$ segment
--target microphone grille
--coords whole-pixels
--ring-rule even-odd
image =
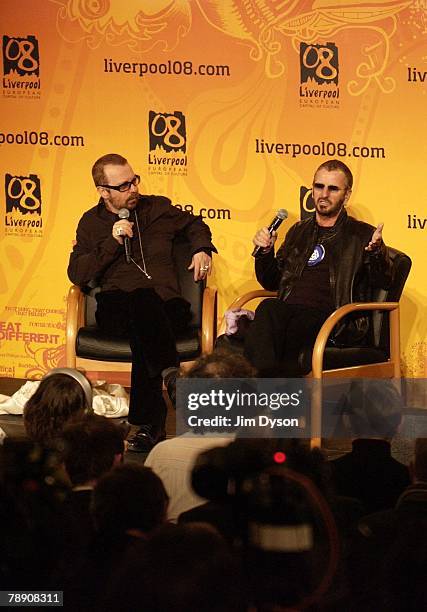
[[[121,208],[119,211],[118,215],[120,219],[125,219],[129,218],[130,213],[128,209],[126,208]]]
[[[277,213],[277,217],[281,219],[281,220],[285,220],[288,216],[288,211],[282,208],[283,209],[279,209]]]

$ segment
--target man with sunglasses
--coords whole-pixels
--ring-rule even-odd
[[[352,192],[353,178],[350,169],[340,160],[329,160],[322,164],[315,173],[312,193],[315,209],[314,215],[297,223],[290,228],[283,243],[275,255],[273,247],[278,235],[264,227],[257,232],[252,242],[260,248],[255,260],[256,277],[265,290],[278,290],[278,298],[264,300],[260,304],[245,339],[245,354],[262,375],[282,374],[291,377],[306,374],[311,368],[310,363],[300,364],[300,354],[303,349],[312,350],[318,332],[326,318],[337,308],[347,303],[369,301],[373,288],[381,287],[387,289],[391,281],[391,268],[387,249],[382,239],[382,222],[376,228],[347,215],[345,208]],[[368,332],[369,320],[365,315],[347,319],[335,328],[331,340],[337,346],[360,345]]]
[[[166,197],[139,194],[140,177],[136,175],[125,158],[117,154],[107,154],[96,161],[92,169],[92,176],[100,198],[98,204],[83,214],[78,225],[76,243],[70,256],[68,275],[71,281],[80,286],[100,286],[100,292],[96,295],[97,303],[96,318],[100,329],[111,335],[129,338],[132,354],[132,364],[129,423],[140,427],[138,431],[129,441],[128,449],[139,452],[149,451],[154,444],[163,437],[167,409],[162,394],[162,371],[178,366],[174,332],[184,329],[191,319],[190,304],[181,297],[172,259],[172,241],[177,234],[184,234],[191,244],[192,260],[189,268],[193,273],[194,281],[203,280],[211,271],[211,253],[216,250],[211,241],[211,231],[201,218],[176,208]]]

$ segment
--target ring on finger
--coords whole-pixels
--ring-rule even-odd
[[[118,227],[117,229],[116,227],[116,232],[115,232],[117,236],[120,236],[122,233],[122,231],[120,227]]]

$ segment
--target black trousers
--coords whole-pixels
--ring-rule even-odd
[[[162,300],[153,289],[139,289],[132,292],[114,291],[101,292],[97,296],[97,307],[96,318],[100,329],[111,335],[129,339],[132,355],[132,365],[129,415],[128,419],[130,423],[146,427],[156,436],[164,432],[167,408],[162,393],[162,370],[179,364],[175,343],[174,329],[183,324],[184,311],[190,310],[185,308],[186,301],[177,299],[174,307]]]
[[[316,309],[298,305],[288,304],[276,298],[262,300],[256,310],[255,317],[245,336],[245,355],[256,368],[261,376],[273,376],[280,375],[290,377],[297,377],[309,373],[302,370],[298,360],[301,350],[307,348],[312,349],[318,332],[329,314]]]

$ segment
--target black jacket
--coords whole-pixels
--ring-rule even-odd
[[[118,220],[118,216],[106,208],[102,200],[94,207],[84,213],[78,224],[76,243],[70,256],[68,274],[71,281],[77,285],[84,286],[93,281],[100,285],[102,291],[120,290],[129,292],[139,288],[153,288],[164,301],[180,296],[172,255],[173,239],[180,233],[190,241],[192,254],[201,250],[217,252],[211,241],[211,233],[209,228],[200,217],[181,210],[171,204],[170,200],[164,197],[141,195],[137,207],[129,220],[134,221],[134,214],[137,214],[141,231],[141,239],[146,267],[152,279],[147,279],[134,264],[128,265],[125,260],[124,249],[112,236],[112,226]],[[137,233],[134,225],[134,237],[130,240],[133,258],[139,265],[143,265]]]
[[[350,216],[343,210],[334,226],[334,231],[328,242],[330,261],[329,269],[331,287],[335,308],[349,303],[371,301],[373,297],[373,290],[379,288],[388,289],[392,280],[392,269],[387,249],[384,244],[375,252],[364,251],[371,238],[375,228]],[[256,258],[255,268],[258,281],[266,290],[277,290],[279,299],[286,301],[296,280],[300,277],[309,258],[318,242],[318,226],[314,216],[294,224],[289,230],[275,257],[273,250]],[[331,341],[337,345],[351,345],[361,342],[369,329],[369,318],[367,314],[357,313],[349,317],[340,325],[336,326]]]

